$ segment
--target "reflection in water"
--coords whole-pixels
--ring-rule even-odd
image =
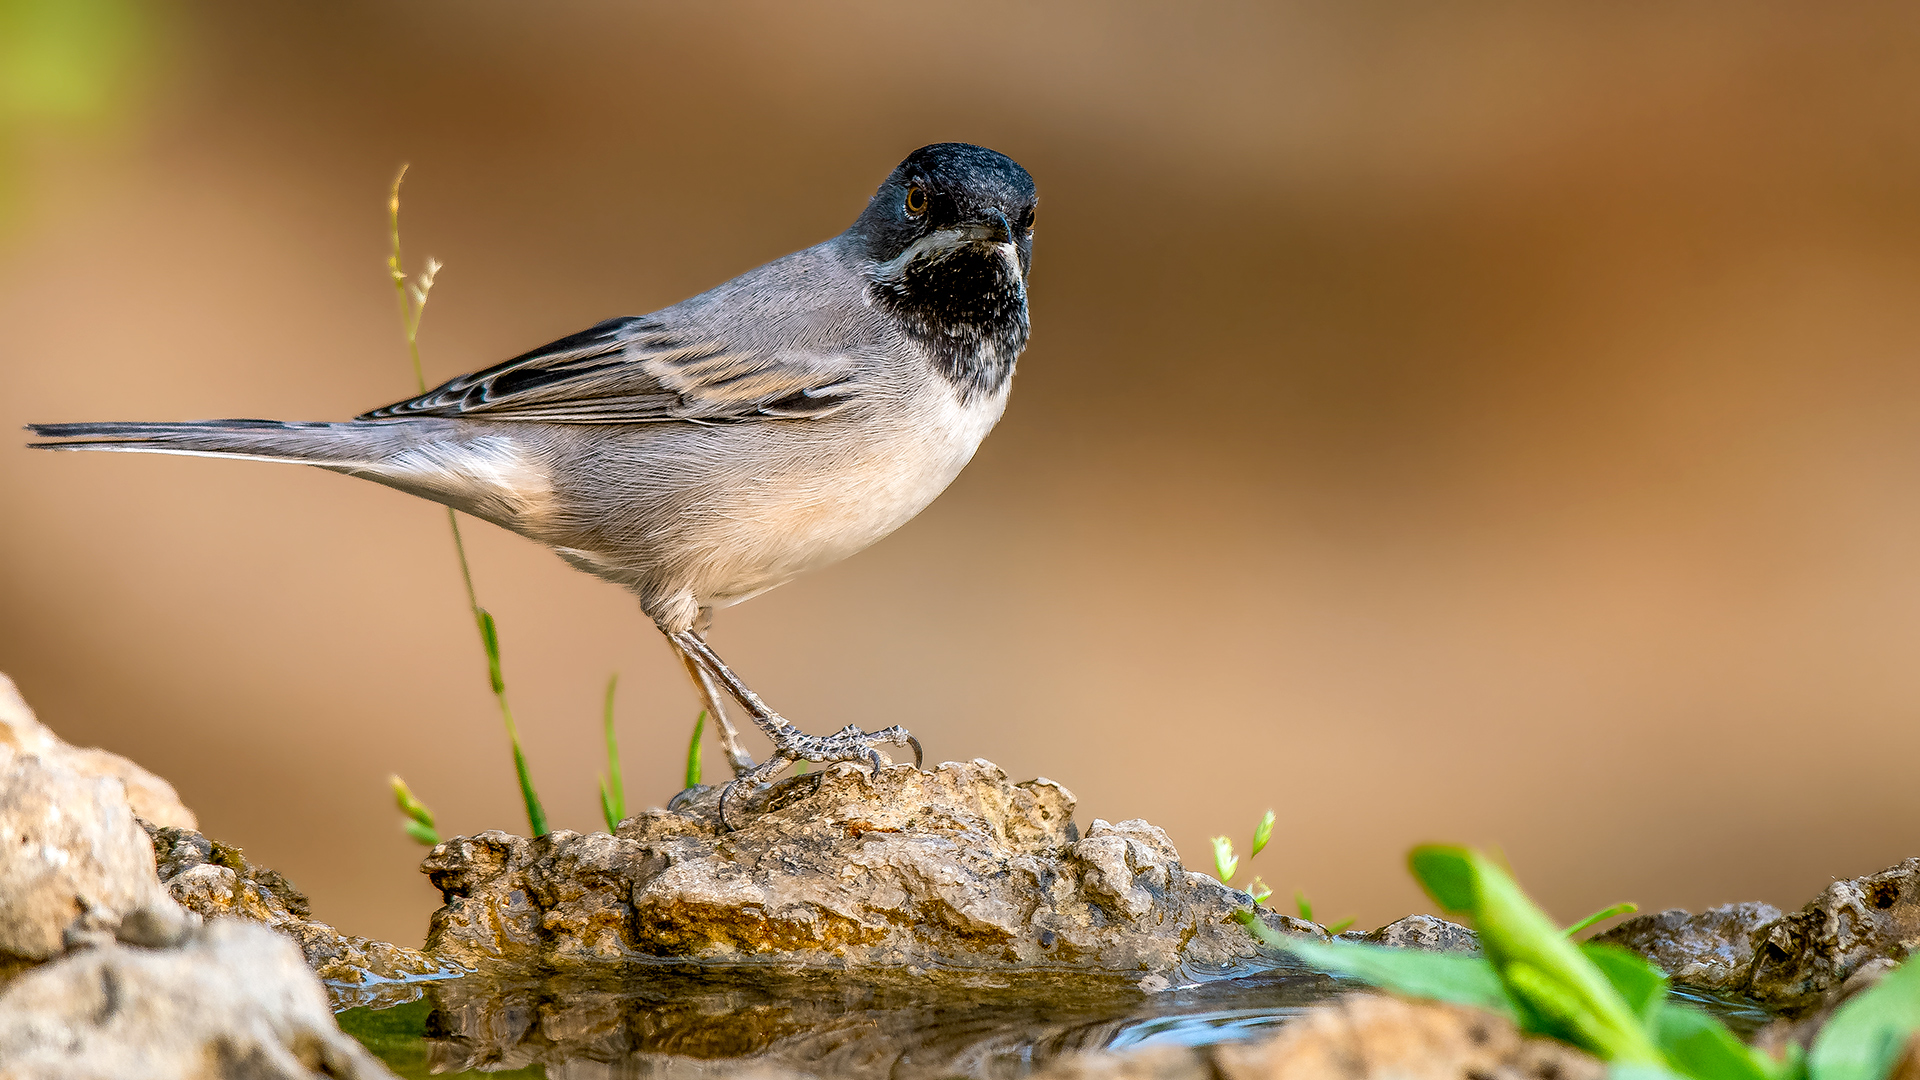
[[[1319,975],[1274,973],[1147,995],[1130,982],[1081,976],[897,976],[872,979],[752,972],[698,974],[639,970],[622,979],[504,983],[475,977],[425,985],[422,1001],[384,1011],[356,1007],[340,1021],[404,1076],[510,1071],[543,1065],[545,1077],[570,1080],[723,1075],[762,1063],[834,1077],[1021,1077],[1062,1053],[1163,1042],[1195,1044],[1248,1038],[1336,991],[1333,982]]]

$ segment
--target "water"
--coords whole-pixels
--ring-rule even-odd
[[[1147,994],[1129,981],[1086,975],[964,975],[852,977],[734,970],[707,972],[642,968],[616,978],[505,982],[476,977],[375,989],[385,1000],[344,1009],[338,1020],[402,1077],[474,1076],[601,1080],[709,1076],[760,1061],[832,1078],[910,1080],[952,1077],[1016,1080],[1063,1054],[1171,1043],[1195,1046],[1257,1037],[1352,985],[1310,972],[1275,970]],[[1677,988],[1675,998],[1713,1013],[1745,1037],[1770,1017],[1742,999]]]
[[[1163,1043],[1201,1044],[1251,1038],[1343,989],[1321,974],[1276,972],[1147,994],[1129,981],[1082,975],[890,977],[874,979],[760,972],[692,973],[643,969],[619,980],[558,979],[513,984],[472,977],[404,988],[411,1002],[351,1007],[338,1016],[342,1025],[403,1077],[478,1075],[584,1080],[698,1076],[763,1061],[826,1076],[899,1080],[960,1076],[999,1080],[1023,1077],[1062,1053]]]

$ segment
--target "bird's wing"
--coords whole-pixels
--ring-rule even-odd
[[[669,420],[723,422],[762,418],[807,418],[828,415],[846,405],[858,391],[856,374],[848,357],[742,347],[703,335],[679,330],[656,316],[611,319],[488,369],[458,377],[418,397],[363,414],[361,421],[420,416],[585,424],[620,424]]]

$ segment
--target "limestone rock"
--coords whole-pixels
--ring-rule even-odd
[[[1593,940],[1634,951],[1667,972],[1677,982],[1710,990],[1738,990],[1745,987],[1754,954],[1752,939],[1755,932],[1780,920],[1782,913],[1770,904],[1752,902],[1718,906],[1695,915],[1679,908],[1635,916],[1596,936]]]
[[[1416,914],[1407,916],[1372,931],[1365,932],[1349,931],[1340,935],[1340,939],[1385,946],[1444,952],[1477,953],[1480,949],[1477,934],[1471,929],[1431,915]]]
[[[289,941],[263,928],[236,920],[217,920],[193,931],[177,948],[151,949],[112,943],[75,952],[22,974],[0,991],[0,1071],[10,1080],[196,1080],[209,1076],[260,1078],[264,1080],[390,1080],[392,1074],[335,1024],[324,992]]]
[[[443,976],[458,971],[413,949],[342,934],[329,925],[312,919],[308,898],[276,871],[248,863],[240,849],[214,841],[192,830],[148,826],[159,881],[178,904],[206,918],[235,917],[262,923],[295,939],[317,976],[332,983],[359,984]]]
[[[978,760],[923,771],[900,765],[878,772],[845,762],[805,777],[790,778],[754,796],[738,832],[720,831],[716,789],[695,793],[676,811],[650,810],[623,822],[616,835],[559,832],[531,840],[494,832],[444,841],[423,864],[446,903],[433,917],[426,950],[439,958],[497,970],[540,964],[564,968],[661,959],[716,965],[769,962],[811,967],[1079,968],[1143,974],[1208,973],[1239,969],[1258,958],[1255,943],[1230,914],[1253,906],[1250,896],[1183,868],[1163,831],[1142,821],[1093,822],[1083,837],[1073,825],[1073,796],[1048,779],[1012,784],[997,766]],[[1275,929],[1316,933],[1311,924],[1261,911]]]
[[[1127,1053],[1099,1053],[1061,1058],[1035,1074],[1036,1080],[1316,1080],[1337,1076],[1349,1080],[1457,1080],[1461,1077],[1510,1080],[1601,1080],[1607,1069],[1599,1060],[1552,1040],[1524,1036],[1506,1019],[1466,1007],[1355,993],[1305,1013],[1267,1040],[1197,1047],[1151,1046]]]
[[[151,848],[128,807],[122,782],[107,776],[81,776],[57,760],[15,752],[0,762],[0,960],[40,962],[64,952],[70,940],[91,935],[111,935],[126,916],[145,908],[174,906],[158,883]]]
[[[1817,1002],[1823,993],[1844,983],[1859,967],[1874,959],[1902,960],[1920,944],[1920,858],[1910,858],[1895,866],[1866,877],[1834,882],[1802,910],[1785,916],[1754,936],[1755,955],[1744,990],[1752,995],[1780,1006],[1800,1007]]]
[[[8,676],[0,673],[0,771],[5,769],[8,758],[32,756],[63,765],[83,777],[114,777],[124,785],[126,800],[137,817],[160,825],[191,829],[198,828],[194,813],[183,804],[170,783],[122,756],[97,748],[77,748],[63,741],[35,717]]]

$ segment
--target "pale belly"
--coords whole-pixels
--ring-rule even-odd
[[[700,609],[730,606],[784,583],[805,572],[844,559],[893,532],[932,502],[957,476],[1004,408],[1005,394],[969,405],[945,398],[915,417],[890,416],[838,423],[800,420],[782,422],[777,428],[711,430],[651,443],[627,463],[622,503],[589,530],[539,536],[572,565],[636,591],[647,614],[668,629],[693,624]],[[561,504],[578,503],[562,494]]]

